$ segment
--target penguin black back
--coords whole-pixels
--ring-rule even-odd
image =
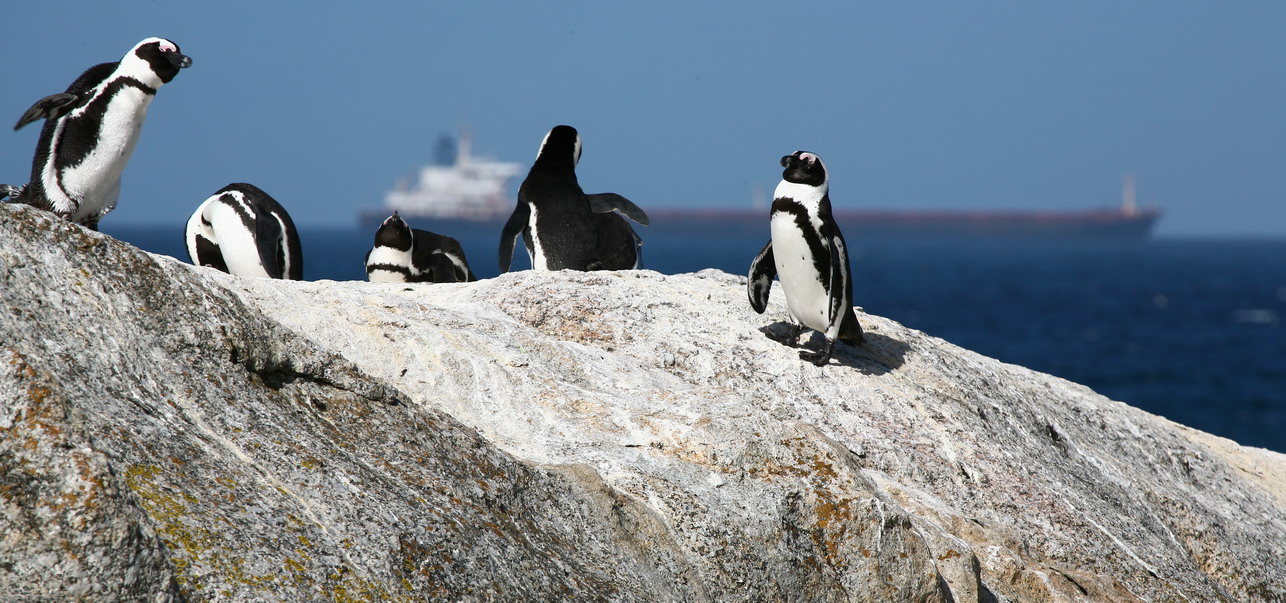
[[[499,252],[501,272],[509,270],[516,238],[521,234],[535,270],[561,270],[631,269],[639,266],[639,239],[622,215],[646,225],[648,221],[645,213],[626,198],[612,193],[586,195],[580,186],[575,171],[583,148],[577,129],[561,124],[547,132],[531,169],[519,189],[517,205],[502,231]]]

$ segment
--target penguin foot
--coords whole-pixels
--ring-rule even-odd
[[[821,351],[814,352],[806,350],[799,352],[800,359],[806,360],[817,366],[824,366],[831,358],[834,346],[834,341],[828,340]]]
[[[831,354],[824,352],[801,351],[799,355],[801,359],[806,360],[817,366],[823,366],[828,363]]]

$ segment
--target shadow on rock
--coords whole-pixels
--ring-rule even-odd
[[[840,342],[835,345],[830,363],[857,369],[865,374],[882,375],[899,368],[904,364],[905,356],[911,349],[909,345],[901,341],[885,335],[868,331],[864,333],[865,341],[861,346],[856,347]],[[784,341],[791,328],[791,323],[779,321],[760,328],[759,331],[775,341]],[[807,337],[804,344],[788,343],[788,347],[820,350],[824,343],[823,334],[806,328],[804,332]]]

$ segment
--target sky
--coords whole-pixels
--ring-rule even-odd
[[[102,224],[182,226],[201,201],[229,182],[252,182],[280,201],[301,227],[355,225],[358,208],[380,205],[386,191],[432,157],[438,136],[469,127],[477,154],[529,166],[545,133],[558,123],[576,126],[585,144],[577,175],[587,192],[617,191],[644,207],[750,207],[756,186],[770,192],[780,178],[779,157],[799,149],[817,152],[829,167],[832,202],[837,209],[1086,209],[1119,205],[1123,175],[1134,174],[1140,202],[1164,210],[1158,236],[1286,236],[1286,2],[1097,1],[869,2],[395,2],[163,2],[69,2],[45,0],[6,7],[0,112],[14,122],[38,99],[64,90],[86,67],[118,59],[143,37],[167,37],[193,58],[193,65],[159,91],[124,179],[119,207]],[[0,134],[0,183],[26,183],[39,130],[38,124]]]

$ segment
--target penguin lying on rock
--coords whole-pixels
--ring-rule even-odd
[[[775,190],[770,222],[771,239],[751,263],[748,284],[748,294],[753,310],[762,314],[766,308],[774,275],[780,280],[792,327],[785,336],[769,335],[784,344],[793,346],[804,326],[822,332],[826,340],[822,351],[800,351],[800,357],[821,366],[829,362],[836,339],[857,346],[865,340],[852,306],[852,278],[845,241],[833,217],[828,192],[828,174],[819,156],[810,152],[798,151],[781,159],[784,177]]]
[[[200,205],[187,222],[185,233],[186,247],[193,264],[215,268],[235,275],[297,280],[302,280],[303,260],[299,235],[289,215],[277,201],[256,186],[244,183],[233,183],[219,190]]]
[[[135,147],[150,103],[161,86],[171,81],[181,69],[191,65],[191,58],[182,54],[175,43],[161,38],[148,38],[135,45],[120,61],[100,64],[88,69],[62,93],[50,95],[36,102],[15,125],[15,131],[41,118],[45,120],[34,157],[30,182],[21,187],[0,185],[0,199],[8,195],[12,201],[38,207],[95,230],[100,219],[115,208],[120,193],[121,175]]]
[[[454,282],[469,282],[477,280],[468,266],[462,247],[456,239],[420,229],[412,229],[395,211],[392,216],[386,219],[376,233],[373,247],[368,253],[365,261],[368,278],[371,282],[390,282],[395,283],[418,282],[447,283]]]
[[[503,228],[499,248],[499,267],[502,273],[509,270],[517,237],[522,234],[534,270],[613,270],[636,269],[641,266],[640,239],[623,217],[644,225],[649,223],[646,213],[627,199],[614,193],[586,195],[578,184],[575,169],[581,154],[581,140],[575,128],[560,124],[546,134],[530,172],[520,187],[516,207]]]

